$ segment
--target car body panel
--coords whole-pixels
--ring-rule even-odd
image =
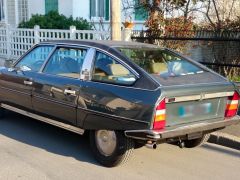
[[[156,91],[151,91],[128,87],[103,83],[87,81],[83,81],[82,86],[81,85],[79,95],[80,93],[78,106],[79,108],[78,112],[84,110],[90,112],[96,112],[90,115],[88,113],[83,125],[84,128],[100,128],[111,129],[114,123],[107,123],[112,120],[105,120],[107,115],[112,119],[118,120],[119,126],[114,125],[114,128],[121,129],[126,129],[132,128],[136,129],[140,127],[150,127],[150,123],[152,119],[155,104],[160,94],[160,89],[154,90]],[[99,119],[96,118],[97,114],[100,116]]]
[[[76,116],[77,101],[79,93],[79,87],[81,86],[81,82],[79,79],[75,79],[50,75],[42,73],[38,73],[34,81],[33,87],[32,98],[32,102],[34,110],[40,113],[48,116],[53,117],[69,124],[76,125],[77,115]],[[65,90],[70,90],[75,91],[75,95],[65,93]]]
[[[195,123],[191,123],[183,126],[183,125],[175,127],[168,128],[161,130],[155,131],[157,130],[150,130],[146,129],[138,130],[127,130],[126,129],[125,134],[127,137],[139,140],[146,140],[156,142],[158,143],[169,142],[179,141],[179,139],[184,140],[191,139],[191,135],[192,136],[196,134],[200,134],[200,137],[204,134],[213,132],[222,129],[227,126],[234,125],[238,124],[240,122],[239,118],[240,118],[237,114],[237,116],[231,118],[223,119],[214,119],[210,122]]]
[[[11,69],[7,69],[5,68],[1,70],[0,77],[0,85],[1,83],[0,90],[0,98],[2,102],[6,102],[25,109],[32,110],[31,97],[32,91],[32,87],[28,85],[27,86],[24,82],[30,81],[31,82],[34,77],[35,73],[33,72],[26,72],[18,71]]]
[[[171,79],[159,79],[149,74],[129,59],[116,48],[121,46],[139,48],[159,48],[155,46],[137,43],[106,41],[99,42],[95,41],[52,41],[42,43],[36,46],[47,45],[51,45],[56,47],[83,47],[91,49],[91,53],[99,51],[112,57],[136,76],[136,82],[130,85],[124,85],[102,82],[98,82],[91,79],[91,75],[94,63],[94,54],[87,55],[85,61],[89,61],[80,72],[78,78],[72,78],[46,74],[42,71],[52,53],[48,57],[39,72],[24,71],[5,68],[1,69],[0,78],[0,100],[6,109],[8,104],[21,108],[18,111],[23,114],[34,111],[31,116],[49,123],[51,119],[69,125],[84,129],[98,129],[121,130],[135,133],[135,131],[139,132],[151,131],[157,104],[164,99],[182,99],[186,96],[198,96],[201,98],[178,102],[171,101],[166,104],[167,125],[166,130],[173,128],[180,128],[190,124],[198,124],[207,123],[209,128],[212,121],[223,121],[228,95],[222,96],[218,94],[213,98],[205,98],[206,94],[233,92],[237,90],[235,86],[224,78],[199,64],[195,62],[192,63],[204,69],[206,74],[199,74],[195,76],[176,77]],[[194,113],[191,117],[179,119],[179,109],[191,106],[201,107],[211,103],[211,112],[204,114],[199,113],[195,118]],[[230,124],[220,123],[216,130]],[[32,81],[32,85],[24,84],[24,81]],[[86,77],[83,72],[88,72]],[[27,112],[20,110],[27,109]],[[9,89],[13,91],[8,92]],[[192,128],[196,131],[196,128]]]
[[[202,96],[202,99],[195,100],[191,100],[184,102],[177,102],[167,103],[167,111],[166,116],[167,122],[167,126],[172,126],[178,124],[185,124],[190,122],[199,121],[203,120],[208,121],[214,118],[224,118],[224,116],[227,100],[227,95],[224,97],[206,98],[204,99],[205,95],[208,94],[218,93],[233,92],[234,88],[233,84],[228,82],[224,82],[222,83],[210,83],[196,84],[180,86],[171,86],[165,87],[167,86],[161,88],[162,92],[162,96],[169,99],[173,99],[178,97],[195,96]],[[196,113],[187,117],[185,116],[181,116],[180,112],[182,108],[191,109],[192,112],[194,108]],[[199,112],[196,112],[197,108],[201,107],[202,104],[210,107],[209,112],[204,113],[199,110]]]

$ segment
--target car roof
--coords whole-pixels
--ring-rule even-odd
[[[69,45],[81,45],[90,46],[98,48],[107,49],[117,47],[128,47],[151,48],[157,48],[157,46],[155,45],[143,43],[136,42],[120,41],[102,40],[52,40],[48,41],[44,41],[39,44],[53,44],[60,45],[64,44]]]

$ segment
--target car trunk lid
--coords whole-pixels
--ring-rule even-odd
[[[161,88],[162,92],[162,97],[166,98],[165,99],[166,105],[166,127],[171,126],[201,121],[210,121],[216,119],[224,119],[225,112],[228,99],[228,97],[233,96],[234,92],[234,86],[226,81],[221,83],[203,83],[187,85],[188,84],[182,85],[164,86]]]
[[[180,85],[178,86],[185,85],[205,84],[209,84],[209,82],[216,83],[222,83],[226,82],[226,79],[225,79],[219,75],[217,75],[211,72],[203,71],[205,72],[203,72],[196,74],[187,75],[175,76],[164,76],[153,74],[151,74],[151,77],[161,85],[164,86],[175,86]]]

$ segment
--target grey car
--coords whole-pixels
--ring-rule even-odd
[[[0,116],[4,114],[4,108],[79,134],[89,133],[91,148],[96,159],[105,166],[112,167],[126,162],[134,149],[144,146],[155,149],[158,144],[167,142],[174,143],[181,147],[192,148],[200,145],[206,141],[210,133],[230,125],[239,123],[239,116],[236,115],[239,103],[239,91],[233,83],[202,65],[168,49],[146,44],[138,43],[107,41],[69,41],[68,40],[43,42],[36,45],[20,58],[9,68],[3,67],[0,71]]]

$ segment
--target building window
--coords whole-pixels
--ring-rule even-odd
[[[26,21],[28,20],[28,4],[27,0],[19,0],[18,4],[19,18],[19,22]]]
[[[3,1],[5,0],[0,0],[0,21],[4,20],[4,6]]]
[[[135,0],[135,20],[140,21],[145,21],[147,19],[148,15],[147,11],[146,10],[143,6],[141,2],[143,0]]]
[[[58,12],[58,0],[45,0],[45,12],[47,15],[50,11],[54,11]]]
[[[110,0],[90,0],[90,18],[101,17],[108,21],[109,19],[110,2]]]

